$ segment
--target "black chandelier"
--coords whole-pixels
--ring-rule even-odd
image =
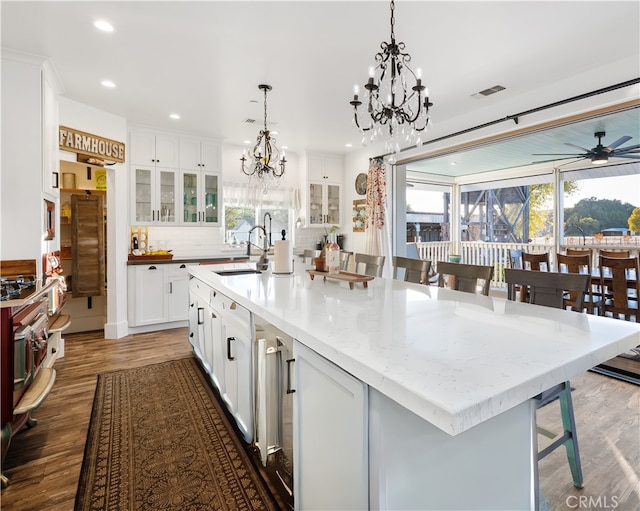
[[[413,71],[410,66],[411,56],[404,52],[406,43],[396,42],[394,30],[395,19],[394,15],[395,3],[391,0],[391,43],[382,42],[380,46],[382,51],[375,55],[376,67],[369,67],[369,80],[364,86],[366,91],[364,100],[368,103],[367,110],[371,118],[367,126],[361,126],[358,117],[358,107],[363,104],[359,99],[359,87],[355,85],[353,99],[350,103],[354,108],[354,122],[363,134],[363,146],[369,141],[373,142],[387,130],[389,135],[386,140],[387,149],[398,152],[402,141],[422,144],[422,134],[430,122],[429,109],[434,104],[429,101],[428,92],[422,83],[420,70]],[[411,77],[415,84],[411,88],[406,80]]]
[[[251,177],[257,177],[262,183],[266,190],[273,179],[282,177],[285,171],[285,166],[286,162],[284,150],[281,157],[274,138],[271,137],[270,132],[267,127],[267,92],[273,89],[270,85],[261,84],[257,87],[264,92],[264,128],[260,132],[257,138],[257,142],[253,149],[252,155],[248,157],[244,151],[241,160],[241,168],[243,173]]]

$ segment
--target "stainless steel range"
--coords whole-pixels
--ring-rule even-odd
[[[7,451],[12,437],[23,428],[35,426],[36,422],[31,416],[31,412],[39,406],[49,393],[55,380],[55,371],[47,363],[49,351],[55,354],[55,344],[49,349],[50,320],[52,321],[60,314],[58,307],[65,299],[58,277],[54,277],[44,282],[38,280],[33,276],[14,275],[9,278],[0,277],[0,346],[1,350],[0,363],[0,396],[2,461]],[[0,481],[3,487],[8,484],[8,480],[0,473]],[[35,270],[35,260],[32,265]]]

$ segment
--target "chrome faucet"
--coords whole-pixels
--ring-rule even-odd
[[[257,269],[263,271],[267,270],[269,265],[268,254],[268,248],[269,250],[267,235],[266,230],[263,226],[257,225],[250,229],[248,234],[247,249],[247,256],[251,256],[251,247],[252,245],[262,250],[262,254],[259,259],[257,265]],[[264,235],[264,244],[263,249],[251,242],[251,235],[256,228],[262,230]]]
[[[273,245],[272,240],[272,217],[270,213],[266,211],[263,217],[263,225],[265,232],[265,236],[266,234],[266,226],[267,226],[266,221],[267,215],[269,218],[269,224],[268,241],[268,245],[271,246]]]

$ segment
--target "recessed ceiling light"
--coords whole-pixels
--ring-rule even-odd
[[[171,114],[168,116],[172,119],[180,119],[180,115],[176,114]]]
[[[345,146],[346,147],[350,148],[351,146],[352,148],[352,144],[350,143],[346,143]]]
[[[278,131],[271,131],[271,134],[274,135],[278,135]]]
[[[244,143],[245,144],[249,144],[252,142],[248,140],[244,140],[243,144]]]
[[[453,161],[455,162],[450,162],[450,165],[453,166],[457,165],[457,162]]]
[[[283,150],[288,149],[288,146],[283,145],[282,148]]]
[[[109,22],[102,20],[98,20],[94,22],[94,26],[98,29],[105,32],[112,32],[114,31],[114,27]]]
[[[105,87],[110,88],[115,88],[116,86],[117,85],[113,82],[109,80],[104,80],[100,83]]]

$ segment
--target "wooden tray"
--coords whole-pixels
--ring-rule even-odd
[[[330,279],[345,281],[349,283],[350,289],[353,289],[356,282],[359,282],[363,284],[364,288],[368,288],[368,281],[372,280],[376,277],[365,275],[341,271],[337,274],[330,274],[327,272],[319,271],[311,269],[306,270],[310,275],[312,281],[316,275],[323,277],[323,280]]]
[[[168,253],[170,254],[148,255],[136,256],[132,254],[128,254],[128,261],[152,261],[169,260],[173,259],[173,253]]]

